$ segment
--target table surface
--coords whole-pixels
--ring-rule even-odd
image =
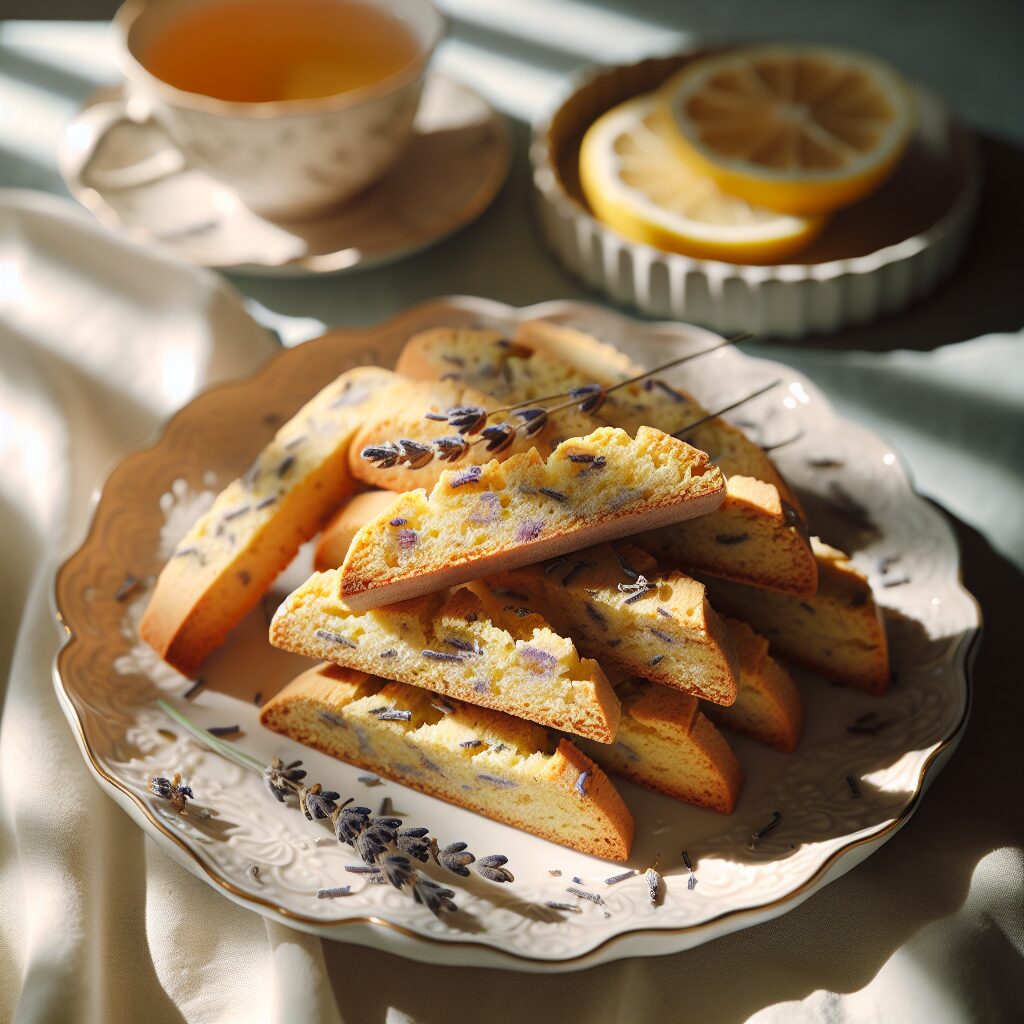
[[[21,1020],[214,1019],[446,1021],[462,1006],[484,1020],[549,1019],[553,1005],[564,1020],[677,1019],[681,1004],[698,1020],[971,1020],[1024,1018],[1021,958],[1024,953],[1024,806],[1015,793],[1021,780],[1018,730],[1024,699],[1011,637],[1024,589],[1024,372],[1019,241],[1024,235],[1024,60],[1024,5],[996,0],[968,4],[904,3],[717,2],[530,0],[445,0],[451,30],[437,57],[438,66],[476,87],[511,119],[516,148],[512,176],[495,205],[477,222],[429,252],[391,267],[333,279],[278,280],[232,277],[259,317],[295,342],[327,325],[374,322],[419,299],[445,293],[477,294],[520,305],[560,296],[594,299],[551,261],[528,216],[527,123],[553,100],[566,73],[582,63],[633,59],[711,38],[818,39],[876,52],[933,89],[979,134],[987,172],[978,225],[961,270],[937,295],[897,318],[796,345],[749,345],[810,375],[842,410],[886,436],[907,462],[920,491],[950,512],[963,549],[965,582],[981,601],[987,629],[975,666],[975,707],[968,735],[909,826],[865,864],[781,919],[677,956],[621,963],[566,977],[534,978],[498,972],[429,968],[353,947],[315,941],[213,900],[148,842],[129,838],[121,815],[74,773],[74,747],[54,785],[80,795],[100,818],[95,835],[53,833],[50,858],[35,856],[27,787],[47,784],[28,767],[13,711],[36,701],[41,721],[53,698],[48,679],[33,679],[28,647],[41,643],[29,610],[47,587],[38,570],[45,551],[0,464],[0,556],[13,574],[0,608],[0,686],[12,664],[0,744],[0,959],[19,966],[0,979],[0,1018]],[[115,79],[110,31],[103,23],[0,22],[0,184],[67,194],[55,168],[55,149],[62,127],[92,89]],[[87,893],[85,862],[104,855],[104,831],[140,845],[123,882],[133,908],[147,910],[141,950],[123,949],[113,916],[76,913],[90,899],[120,906],[125,894]],[[194,920],[169,910],[169,892],[187,906],[206,909],[203,964],[189,960]],[[67,924],[58,943],[44,921],[47,885],[60,885]],[[72,746],[59,717],[51,715],[53,751]],[[74,921],[99,919],[104,934],[75,934]],[[70,515],[62,546],[73,541],[82,516]],[[0,385],[9,368],[0,357]]]

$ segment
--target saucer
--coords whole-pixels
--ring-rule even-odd
[[[120,122],[104,136],[92,127],[97,106],[124,101],[121,87],[98,89],[64,130],[58,150],[58,165],[71,194],[107,226],[145,242],[156,242],[186,261],[217,269],[276,276],[339,273],[391,263],[440,241],[479,216],[494,199],[507,176],[510,150],[507,129],[500,117],[474,90],[438,74],[428,76],[410,144],[401,161],[388,175],[349,203],[304,221],[272,222],[247,209],[228,186],[199,169],[189,166],[154,123]],[[135,173],[145,167],[152,173]]]

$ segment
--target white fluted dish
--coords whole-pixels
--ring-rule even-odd
[[[916,128],[904,160],[892,178],[872,196],[836,214],[819,238],[792,263],[769,266],[740,265],[686,257],[628,239],[593,216],[580,190],[577,163],[581,136],[597,117],[625,99],[652,90],[691,57],[652,58],[634,65],[585,72],[573,79],[562,102],[535,124],[530,154],[540,229],[557,258],[572,274],[621,305],[632,307],[649,316],[697,322],[724,333],[748,329],[764,337],[796,338],[832,332],[900,311],[926,296],[953,272],[969,236],[980,192],[981,172],[976,143],[932,94],[915,86]]]

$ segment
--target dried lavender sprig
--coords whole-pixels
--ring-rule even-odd
[[[782,814],[777,810],[773,811],[772,820],[766,825],[752,833],[750,839],[750,848],[753,849],[757,846],[759,842],[777,828],[782,819]]]
[[[628,870],[605,879],[605,884],[609,886],[617,884],[622,881],[636,876],[637,872],[634,868]]]
[[[570,894],[602,906],[605,902],[603,898],[600,894],[590,892],[582,889],[577,886],[570,886],[565,889]]]
[[[316,896],[319,899],[333,898],[352,894],[352,890],[350,885],[328,888],[317,889]]]
[[[698,419],[693,421],[676,431],[671,436],[676,438],[683,439],[684,435],[699,427],[772,390],[781,385],[783,381],[779,378],[764,386],[731,403],[705,415]]]

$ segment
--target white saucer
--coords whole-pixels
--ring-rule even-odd
[[[214,268],[277,276],[342,272],[390,263],[430,246],[472,221],[488,207],[504,182],[509,166],[509,140],[504,122],[475,91],[437,74],[428,77],[412,140],[402,161],[389,175],[348,204],[310,220],[284,223],[267,221],[244,206],[232,190],[203,171],[189,166],[156,180],[133,182],[127,175],[114,187],[118,170],[168,151],[168,139],[151,125],[126,122],[114,127],[101,141],[84,115],[94,105],[121,99],[120,87],[98,90],[66,128],[59,147],[58,165],[71,194],[106,225],[146,242],[155,241],[187,261]]]

